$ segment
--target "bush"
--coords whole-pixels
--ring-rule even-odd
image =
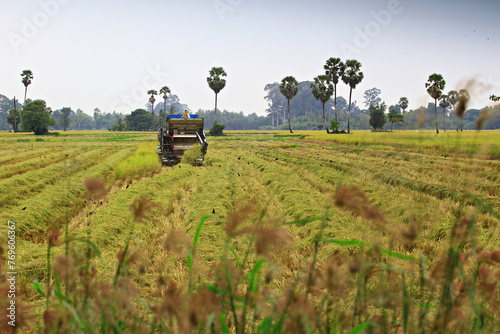
[[[382,129],[384,125],[386,122],[386,118],[385,111],[386,107],[385,103],[380,104],[376,103],[378,104],[371,104],[369,108],[370,116],[369,124],[376,130],[378,129]]]
[[[334,120],[330,120],[330,128],[333,133],[338,133],[339,131],[340,122]]]
[[[223,130],[225,127],[225,125],[221,124],[220,124],[215,121],[213,124],[212,128],[210,129],[209,134],[211,136],[222,136],[223,134]]]

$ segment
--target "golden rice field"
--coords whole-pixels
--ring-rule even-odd
[[[489,333],[500,329],[500,131],[466,132],[399,131],[392,133],[356,132],[350,135],[311,131],[278,132],[228,131],[224,137],[208,137],[208,152],[201,168],[182,163],[174,167],[161,167],[156,156],[156,133],[72,132],[38,138],[30,134],[0,133],[0,244],[6,257],[8,221],[16,222],[16,249],[18,317],[21,332],[42,333],[256,333]],[[10,329],[1,321],[0,332]],[[6,261],[2,262],[2,275],[6,274]],[[7,302],[2,291],[0,304]]]

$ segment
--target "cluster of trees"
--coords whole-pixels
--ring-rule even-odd
[[[344,63],[338,58],[329,58],[323,66],[325,73],[314,78],[314,82],[310,84],[311,93],[315,99],[321,102],[323,113],[323,126],[329,134],[326,118],[325,109],[325,105],[330,99],[335,92],[334,102],[335,108],[335,120],[337,123],[337,103],[336,86],[340,78],[350,88],[347,124],[347,133],[350,133],[350,123],[352,102],[352,91],[363,79],[365,75],[361,71],[361,63],[354,59],[348,60]],[[287,101],[287,115],[289,132],[293,133],[290,118],[290,100],[299,93],[299,82],[292,76],[287,76],[281,82],[279,89],[280,93],[284,96]],[[269,104],[269,112],[273,112],[275,105]],[[277,106],[283,108],[281,103]]]
[[[152,89],[147,92],[149,99],[150,112],[143,109],[137,109],[130,114],[126,116],[124,120],[120,119],[108,128],[113,131],[122,131],[126,130],[139,131],[154,130],[160,127],[166,126],[167,115],[182,114],[185,110],[189,111],[187,105],[180,103],[179,98],[175,95],[169,95],[172,92],[168,86],[164,86],[159,91],[163,96],[164,101],[163,108],[157,109],[156,115],[154,105],[156,101],[155,96],[159,94],[156,90]],[[205,117],[205,127],[218,128],[216,132],[222,134],[222,130],[226,126],[217,124],[217,97],[220,92],[226,85],[226,81],[223,77],[228,76],[222,67],[213,67],[209,72],[209,77],[207,77],[207,82],[209,86],[215,93],[215,108],[213,112],[199,110],[200,117]],[[241,128],[245,128],[245,116],[241,114],[231,113],[224,111],[223,116],[224,120],[234,126]],[[251,115],[247,118],[252,119],[259,116]],[[167,112],[167,102],[170,98],[169,107]]]
[[[288,104],[287,98],[281,93],[279,83],[265,85],[266,99],[268,103],[267,113],[271,116],[271,126],[261,127],[267,129],[319,129],[324,129],[329,120],[335,119],[342,128],[386,130],[393,129],[430,129],[438,127],[444,129],[476,129],[479,114],[486,112],[489,116],[483,124],[483,129],[500,129],[500,112],[499,107],[488,107],[481,110],[473,109],[466,110],[466,106],[469,99],[469,93],[464,89],[457,91],[451,91],[447,94],[440,93],[434,103],[429,103],[427,107],[423,107],[413,110],[407,111],[409,103],[407,97],[402,97],[397,104],[388,106],[382,102],[380,96],[381,90],[375,87],[364,92],[364,105],[368,109],[360,109],[355,102],[350,104],[351,108],[349,112],[349,103],[342,97],[338,96],[333,99],[325,99],[332,93],[325,77],[321,75],[312,80],[298,83],[298,91],[290,102],[290,109],[291,126],[287,124]],[[433,80],[437,79],[439,82],[439,77],[431,76],[427,89],[433,92],[436,88]],[[341,60],[333,58],[334,63],[331,59],[327,62],[337,64]],[[493,94],[490,99],[495,102],[500,99]],[[320,119],[322,109],[324,117]],[[338,82],[338,78],[330,82]],[[332,90],[335,94],[335,84]]]
[[[189,110],[187,105],[181,103],[179,97],[176,95],[167,95],[170,91],[166,85],[159,92],[163,94],[164,102],[161,106],[154,107],[154,97],[153,90],[148,90],[148,95],[151,95],[149,102],[149,111],[141,108],[132,111],[130,115],[125,115],[119,114],[121,117],[113,122],[106,127],[111,131],[151,131],[152,129],[156,130],[157,128],[166,126],[166,120],[168,115],[182,114],[185,110]]]
[[[471,117],[475,120],[480,118],[478,113],[473,110],[467,110],[466,107],[470,99],[470,94],[465,88],[458,91],[452,90],[445,95],[443,91],[445,87],[446,83],[442,75],[434,73],[430,75],[425,85],[427,92],[434,100],[433,108],[434,110],[434,120],[436,132],[439,134],[438,114],[438,105],[441,109],[443,114],[442,129],[446,132],[447,124],[454,123],[457,132],[459,129],[463,132],[463,124],[466,116],[471,123]],[[404,112],[408,105],[408,98],[402,97],[397,105],[403,113],[398,112],[395,107],[389,108],[389,114],[385,114],[386,107],[385,103],[380,104],[380,99],[373,100],[373,97],[381,92],[372,90],[364,93],[366,98],[372,97],[370,105],[370,124],[374,129],[378,129],[382,128],[387,120],[391,123],[391,132],[393,129],[394,123],[398,123],[401,127],[403,123],[411,120],[413,115],[406,117]],[[482,110],[489,116],[493,116],[485,123],[475,125],[475,128],[494,128],[499,126],[500,117],[498,108],[492,108],[492,110]],[[415,111],[419,117],[419,127],[426,122],[429,123],[429,111],[430,103],[427,109],[421,107]],[[492,101],[499,101],[495,95],[489,96]],[[447,110],[452,106],[452,111]]]
[[[21,74],[21,81],[25,88],[24,105],[20,105],[15,97],[11,101],[4,96],[1,97],[2,116],[6,118],[0,121],[1,126],[5,126],[5,123],[9,124],[16,133],[21,128],[25,131],[33,132],[37,135],[45,135],[48,131],[48,127],[54,125],[55,121],[51,116],[52,110],[47,106],[45,101],[39,100],[32,101],[27,98],[27,91],[28,87],[32,82],[34,77],[31,70],[24,70]],[[2,109],[8,107],[8,112]],[[19,111],[18,107],[22,107]]]
[[[42,100],[38,100],[32,101],[28,98],[24,104],[19,103],[16,99],[16,107],[14,107],[14,99],[10,99],[3,95],[0,95],[0,131],[7,131],[11,130],[16,132],[21,131],[29,131],[32,126],[30,123],[35,120],[28,112],[32,106],[30,103],[34,102],[38,106],[42,101],[45,105],[46,111],[52,120],[47,120],[44,124],[48,130],[108,130],[110,126],[125,118],[125,116],[116,112],[110,113],[102,112],[99,108],[95,108],[93,116],[86,114],[80,108],[75,111],[68,107],[52,111],[51,109],[46,107],[46,102]]]
[[[66,107],[59,110],[55,110],[52,114],[52,118],[56,121],[53,127],[54,130],[107,130],[114,124],[126,116],[115,112],[111,113],[102,112],[99,108],[95,108],[92,116],[85,113],[80,109],[73,111],[70,107]]]

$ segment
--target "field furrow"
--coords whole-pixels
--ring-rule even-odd
[[[25,161],[27,159],[38,158],[49,153],[53,152],[52,148],[49,149],[41,147],[35,148],[29,148],[9,147],[8,149],[4,149],[0,150],[0,168],[8,165]]]
[[[22,161],[4,166],[0,166],[0,179],[5,179],[18,174],[22,174],[31,170],[43,168],[52,164],[57,163],[77,153],[77,149],[65,150],[59,149],[55,149],[42,155],[32,158],[28,158]]]
[[[17,206],[11,206],[3,209],[0,215],[1,219],[8,219],[16,221],[18,225],[18,230],[19,236],[26,240],[30,240],[35,242],[39,242],[45,239],[47,231],[54,229],[60,228],[65,220],[71,219],[79,210],[86,205],[85,189],[83,186],[83,180],[91,178],[106,178],[114,169],[117,163],[123,160],[131,154],[131,149],[122,149],[117,151],[109,152],[93,151],[98,155],[94,158],[99,158],[99,163],[85,165],[81,165],[72,169],[65,166],[71,171],[64,177],[56,177],[55,181],[51,184],[47,184],[35,194],[33,194],[29,197],[18,199]]]
[[[111,154],[117,149],[104,149],[84,150],[80,153],[62,162],[54,163],[43,168],[30,171],[20,175],[16,175],[10,178],[6,179],[0,181],[0,207],[5,208],[5,207],[18,205],[20,199],[28,198],[42,191],[46,186],[54,184],[81,169],[86,169],[99,163],[101,159],[107,155]]]

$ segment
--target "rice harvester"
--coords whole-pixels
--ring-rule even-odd
[[[158,137],[159,142],[156,153],[158,154],[163,165],[172,166],[180,162],[185,152],[191,149],[197,144],[201,144],[200,155],[194,159],[193,164],[200,165],[203,163],[208,144],[206,140],[204,129],[204,119],[195,114],[186,114],[182,115],[170,115],[167,117],[166,128],[159,128]]]

